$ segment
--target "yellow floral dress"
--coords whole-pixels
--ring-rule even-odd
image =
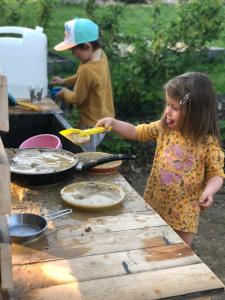
[[[211,177],[216,176],[225,177],[223,169],[224,163],[224,155],[219,145],[218,141],[211,136],[208,137],[206,142],[195,144],[185,138],[176,130],[163,130],[159,121],[148,124],[141,124],[136,127],[139,141],[155,141],[157,144],[155,155],[151,171],[144,194],[144,198],[173,229],[191,233],[196,233],[198,228],[200,208],[198,203],[201,194],[207,182]]]

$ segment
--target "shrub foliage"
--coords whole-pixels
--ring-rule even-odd
[[[129,36],[124,34],[119,22],[123,15],[126,4],[118,4],[100,9],[95,0],[88,0],[83,2],[87,17],[97,22],[100,27],[103,47],[109,58],[117,118],[135,123],[152,121],[160,117],[164,105],[163,96],[163,86],[170,78],[187,71],[202,71],[195,66],[204,65],[204,71],[217,61],[208,59],[207,43],[219,37],[224,25],[223,21],[224,17],[223,0],[206,0],[202,1],[194,0],[179,1],[175,17],[166,23],[162,21],[162,4],[158,1],[152,1],[153,3],[148,9],[147,5],[145,10],[149,10],[149,34],[148,39],[140,33],[138,36]],[[59,0],[0,0],[1,25],[11,25],[32,27],[38,23],[46,29],[50,22],[53,9],[59,4]],[[125,149],[130,152],[141,149],[134,143],[130,144],[119,139],[112,134],[108,134],[108,138],[103,144],[103,149],[119,152]]]
[[[139,36],[125,36],[119,26],[119,19],[123,14],[124,5],[117,5],[106,10],[100,15],[94,0],[88,0],[89,6],[92,2],[92,7],[88,11],[88,16],[97,21],[101,28],[103,44],[110,60],[113,88],[117,117],[134,123],[145,122],[159,118],[163,109],[163,86],[168,80],[177,75],[189,71],[201,71],[196,69],[196,65],[210,65],[208,58],[208,52],[207,43],[217,38],[220,34],[223,28],[223,4],[221,0],[190,1],[180,1],[176,16],[168,23],[162,22],[162,4],[158,1],[154,1],[154,3],[149,11],[150,19],[149,26],[150,38],[148,39],[140,34]],[[124,149],[124,143],[117,139],[115,144],[112,137],[110,137],[109,143],[112,151],[116,146],[115,150]],[[127,148],[126,144],[125,149],[134,150],[132,147]],[[137,146],[136,151],[141,146]],[[123,47],[121,51],[121,44]]]

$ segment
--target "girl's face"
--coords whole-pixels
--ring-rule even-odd
[[[87,61],[91,60],[93,54],[93,50],[91,46],[91,44],[87,43],[85,48],[83,48],[75,47],[71,49],[72,54],[76,57],[81,61],[83,62],[87,62]]]
[[[168,127],[172,129],[179,129],[180,122],[181,118],[181,106],[178,100],[172,98],[168,96],[167,92],[166,95],[166,101],[165,99],[166,104],[165,111],[164,110],[165,121]]]

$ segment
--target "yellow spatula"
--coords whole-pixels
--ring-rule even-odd
[[[17,100],[12,94],[8,93],[8,101],[10,106],[13,106],[18,105],[26,108],[32,110],[37,111],[39,110],[37,106],[33,104],[28,103],[23,101]]]
[[[16,104],[23,107],[36,111],[38,111],[39,110],[37,106],[33,104],[28,103],[21,101],[17,100]]]
[[[76,144],[84,144],[90,142],[90,135],[101,133],[112,130],[109,127],[107,130],[103,127],[95,127],[93,128],[83,130],[79,129],[71,128],[64,130],[60,131],[59,133],[71,141]]]

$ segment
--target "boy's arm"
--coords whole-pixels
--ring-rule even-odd
[[[202,194],[199,201],[199,205],[203,208],[207,208],[213,205],[213,195],[222,187],[224,179],[220,176],[212,176],[208,181],[207,185],[206,185]]]
[[[124,138],[130,140],[137,140],[137,136],[136,127],[133,125],[129,123],[117,120],[118,119],[110,118],[103,118],[96,123],[95,127],[101,126],[105,127],[107,129],[111,127],[112,131],[116,132],[118,134]]]
[[[58,94],[56,95],[63,99],[68,103],[75,104],[79,106],[86,98],[88,93],[90,89],[91,83],[92,78],[85,72],[79,72],[75,77],[76,80],[75,81],[76,85],[75,85],[73,90],[69,90],[68,88],[62,88]],[[66,82],[67,84],[68,86],[69,82],[70,82],[68,78]]]
[[[74,87],[75,84],[77,79],[77,74],[72,76],[71,76],[64,79],[63,85],[67,87]]]

